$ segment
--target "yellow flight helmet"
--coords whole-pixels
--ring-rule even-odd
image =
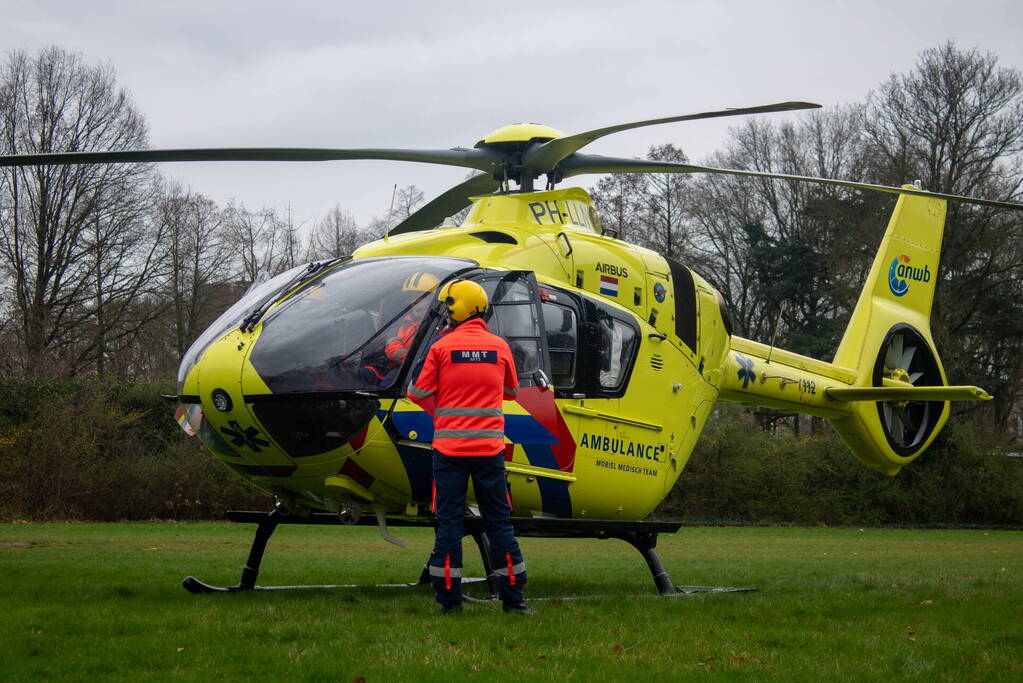
[[[474,315],[483,315],[488,309],[488,297],[484,289],[475,282],[459,279],[451,282],[444,286],[438,294],[438,300],[446,305],[451,319],[459,324]]]
[[[438,278],[430,272],[424,271],[419,271],[413,273],[406,278],[403,285],[402,290],[408,292],[413,291],[426,292],[430,292],[436,289],[440,282]]]

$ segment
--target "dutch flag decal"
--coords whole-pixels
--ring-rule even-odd
[[[600,294],[617,297],[619,290],[619,278],[605,275],[600,275]]]

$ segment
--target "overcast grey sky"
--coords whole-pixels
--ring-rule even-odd
[[[618,123],[693,112],[799,99],[830,105],[860,101],[892,73],[912,70],[919,52],[948,40],[998,54],[1001,65],[1023,69],[1023,4],[1019,0],[843,2],[746,0],[516,3],[446,2],[271,2],[64,0],[0,0],[0,51],[35,50],[53,44],[82,53],[88,62],[109,62],[148,121],[152,148],[215,146],[412,147],[470,146],[494,128],[520,121],[540,122],[571,133]],[[359,161],[296,164],[221,162],[164,165],[163,172],[224,204],[233,197],[251,208],[292,206],[298,221],[312,221],[338,203],[363,223],[387,211],[393,185],[417,184],[430,197],[463,180],[465,170],[416,164]],[[697,161],[723,145],[731,121],[682,123],[621,133],[599,141],[584,151],[619,156],[644,156],[650,145],[673,141]],[[597,179],[583,176],[570,181],[588,187]]]

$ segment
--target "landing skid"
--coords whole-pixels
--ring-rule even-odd
[[[659,595],[667,597],[707,592],[748,592],[756,589],[706,586],[677,586],[672,583],[655,549],[658,533],[676,533],[682,523],[544,518],[511,518],[517,537],[532,537],[621,539],[635,547],[646,561]],[[425,565],[416,581],[410,583],[365,585],[351,584],[277,586],[256,586],[256,580],[268,540],[279,524],[344,525],[337,516],[325,513],[314,513],[307,516],[282,516],[277,511],[263,512],[229,511],[227,516],[230,521],[258,524],[249,554],[238,584],[230,587],[213,586],[190,576],[184,579],[183,588],[195,594],[230,593],[252,590],[271,591],[308,589],[379,588],[410,588],[430,584]],[[480,517],[465,519],[466,535],[471,535],[479,550],[487,578],[464,578],[462,584],[486,583],[490,596],[482,600],[467,598],[473,601],[495,600],[498,588],[490,559],[490,546]],[[432,527],[434,522],[399,518],[388,520],[388,526]],[[362,518],[357,525],[376,526],[378,521],[371,518]]]

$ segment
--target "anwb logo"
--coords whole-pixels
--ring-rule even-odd
[[[920,282],[930,282],[931,274],[927,265],[922,268],[917,268],[909,265],[911,259],[908,255],[902,254],[893,259],[889,268],[888,281],[890,290],[894,296],[899,297],[904,296],[909,290],[910,285],[909,280]]]

